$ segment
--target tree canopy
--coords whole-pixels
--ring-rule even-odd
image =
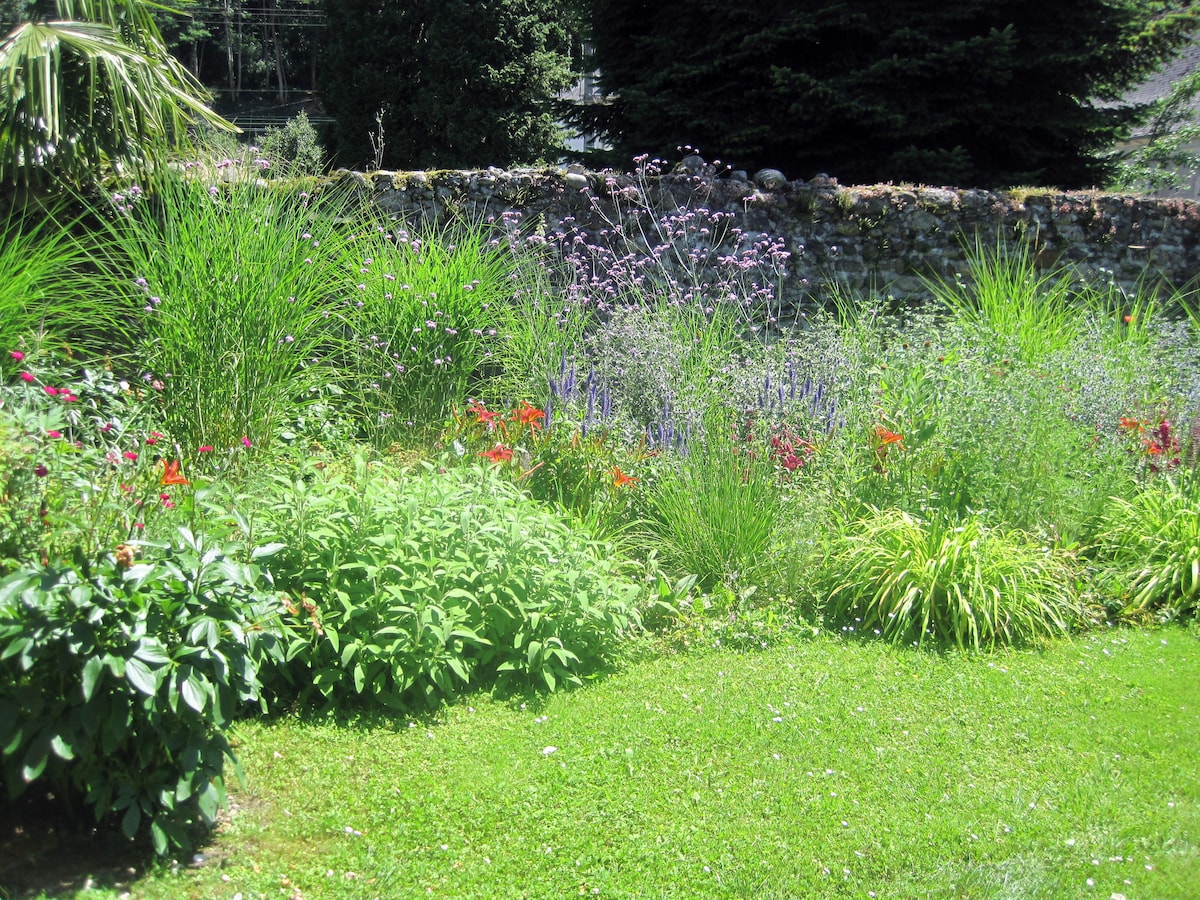
[[[642,152],[669,153],[685,143],[737,167],[777,166],[796,178],[828,173],[847,183],[899,181],[996,187],[1019,184],[1087,187],[1104,183],[1113,163],[1105,155],[1145,111],[1119,102],[1123,91],[1161,66],[1199,29],[1197,3],[1162,0],[766,0],[749,6],[699,0],[684,8],[635,0],[590,0],[588,31],[608,103],[574,109],[572,120],[607,138],[620,158]]]
[[[413,0],[401,4],[383,0],[325,0],[330,29],[322,58],[321,95],[328,113],[335,118],[334,150],[341,165],[373,164],[382,127],[381,165],[398,168],[501,166],[559,156],[562,142],[551,107],[554,96],[574,82],[570,61],[572,4],[549,0]]]

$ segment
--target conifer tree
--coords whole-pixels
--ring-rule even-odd
[[[1154,71],[1185,44],[1200,22],[1195,3],[1175,0],[835,0],[764,0],[750,5],[698,0],[683,7],[632,0],[591,0],[589,34],[608,104],[574,109],[572,120],[605,136],[622,159],[641,152],[668,153],[684,143],[738,167],[773,166],[802,179],[824,171],[849,184],[892,180],[970,186],[1030,184],[1084,187],[1105,183],[1112,164],[1104,155],[1138,119],[1141,109],[1117,103],[1124,90]]]

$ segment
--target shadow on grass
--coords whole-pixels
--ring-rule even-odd
[[[31,790],[17,799],[0,801],[0,899],[5,900],[27,900],[40,897],[70,897],[83,890],[93,888],[120,890],[156,863],[148,843],[131,841],[124,837],[117,821],[95,823],[91,812],[80,805],[71,806],[52,794]]]

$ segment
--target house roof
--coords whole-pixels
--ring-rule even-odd
[[[1200,42],[1193,42],[1184,49],[1160,71],[1125,94],[1121,102],[1125,104],[1132,103],[1151,103],[1168,95],[1177,82],[1200,69]],[[1191,108],[1194,112],[1200,112],[1200,97],[1192,99]],[[1148,131],[1148,126],[1143,126],[1135,130],[1133,137],[1144,136]]]

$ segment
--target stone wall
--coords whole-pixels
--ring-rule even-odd
[[[659,176],[587,172],[577,167],[547,170],[335,173],[334,182],[370,196],[379,208],[412,221],[461,214],[478,221],[519,213],[522,226],[552,237],[573,232],[592,236],[624,220],[640,206],[663,213],[700,208],[726,213],[744,232],[781,237],[791,255],[784,289],[786,302],[795,307],[827,295],[831,281],[859,294],[873,291],[905,301],[926,295],[923,278],[965,276],[966,249],[977,241],[992,249],[999,238],[1026,240],[1038,266],[1048,271],[1069,266],[1084,280],[1115,281],[1129,291],[1152,285],[1183,286],[1200,274],[1200,210],[1195,202],[1086,192],[1064,193],[1039,189],[1002,192],[899,186],[844,187],[824,175],[808,182],[786,180],[780,173],[767,169],[751,178],[742,173],[719,173],[693,156],[670,173]]]

